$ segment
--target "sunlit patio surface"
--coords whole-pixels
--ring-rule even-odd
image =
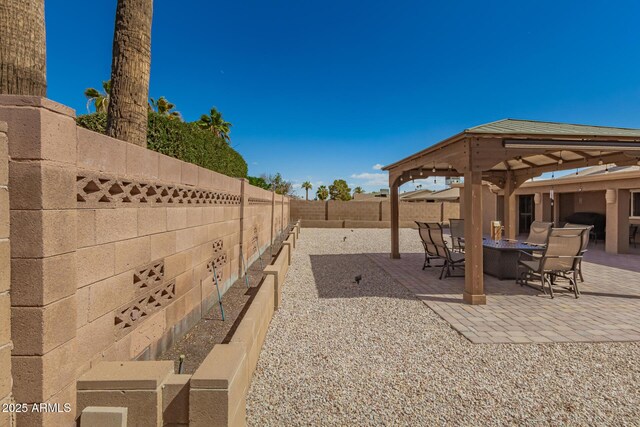
[[[554,299],[534,289],[517,285],[514,280],[499,280],[485,274],[486,305],[474,306],[464,304],[461,299],[464,283],[464,277],[455,277],[439,280],[440,268],[421,269],[424,253],[402,253],[402,259],[392,260],[387,253],[368,255],[395,280],[407,288],[445,320],[457,331],[474,343],[516,343],[640,341],[640,324],[638,318],[640,311],[640,249],[632,249],[630,254],[609,254],[604,251],[604,246],[601,241],[598,245],[591,244],[583,263],[584,283],[578,284],[582,295],[576,300],[572,292],[556,292]]]

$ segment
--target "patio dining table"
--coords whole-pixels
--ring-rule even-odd
[[[517,278],[517,268],[519,251],[531,253],[544,251],[544,246],[528,244],[524,242],[512,240],[493,240],[486,235],[483,239],[483,265],[484,273],[495,277],[501,280]]]

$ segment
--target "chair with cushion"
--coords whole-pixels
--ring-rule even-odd
[[[523,251],[519,253],[517,281],[520,285],[532,286],[530,281],[540,281],[540,286],[535,288],[542,290],[546,294],[545,286],[548,287],[551,298],[554,298],[554,287],[562,287],[573,292],[577,299],[580,294],[576,278],[579,262],[582,258],[583,247],[584,243],[583,234],[587,232],[585,228],[554,228],[549,232],[544,253],[539,257],[533,257],[530,253]]]
[[[553,224],[549,222],[535,221],[531,223],[529,235],[525,242],[526,243],[532,245],[539,245],[541,246],[546,244],[547,238]]]
[[[464,219],[449,219],[450,231],[451,238],[452,242],[452,250],[455,252],[464,252],[465,245],[464,240]]]
[[[464,267],[464,253],[458,252],[452,252],[447,245],[443,231],[442,225],[438,223],[426,223],[427,225],[430,239],[437,252],[438,257],[443,259],[444,263],[441,270],[440,279],[454,276],[451,271],[458,267]],[[460,275],[456,275],[457,277],[461,277]]]
[[[585,252],[586,253],[589,242],[594,226],[589,225],[566,223],[563,228],[571,228],[586,229],[585,233],[583,235],[583,252],[579,255],[583,256]],[[578,267],[578,274],[582,283],[584,280],[582,270],[582,259],[579,260]]]

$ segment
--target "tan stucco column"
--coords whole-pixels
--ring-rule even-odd
[[[534,220],[537,221],[543,221],[544,213],[544,198],[542,193],[535,193],[534,196]]]
[[[513,176],[511,172],[507,172],[505,179],[504,192],[504,221],[505,237],[509,239],[516,239],[516,204],[515,185]]]
[[[483,215],[482,204],[482,174],[478,171],[467,171],[464,175],[464,199],[465,253],[465,286],[463,296],[464,303],[473,304],[486,304],[486,295],[484,294],[483,275],[482,219]]]
[[[607,253],[624,253],[628,252],[629,246],[629,223],[630,193],[628,189],[608,189],[605,194],[606,202],[606,231],[605,248]]]
[[[390,216],[391,222],[390,226],[391,230],[391,258],[400,259],[399,242],[399,180],[394,178],[392,183],[390,181]]]

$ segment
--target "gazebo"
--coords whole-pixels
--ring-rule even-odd
[[[470,304],[485,304],[483,273],[482,220],[483,215],[482,196],[482,180],[493,183],[504,191],[504,218],[505,234],[507,238],[515,238],[516,203],[515,190],[526,181],[547,172],[579,168],[601,164],[627,165],[640,163],[640,129],[621,128],[509,119],[505,119],[467,129],[428,148],[383,168],[389,173],[391,204],[391,258],[400,258],[399,243],[399,187],[412,180],[438,176],[464,176],[463,205],[463,216],[465,220],[465,281],[463,300]],[[619,220],[616,234],[612,239],[628,239],[628,215],[629,205],[628,190],[620,190],[628,192],[625,200],[624,194],[611,195]]]

